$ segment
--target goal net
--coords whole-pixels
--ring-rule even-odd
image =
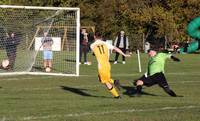
[[[80,20],[80,8],[48,7],[19,6],[0,5],[0,60],[1,64],[0,69],[0,75],[11,74],[31,74],[54,75],[79,76],[79,42]]]

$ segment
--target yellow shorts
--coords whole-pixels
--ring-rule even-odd
[[[104,84],[104,83],[112,81],[111,80],[110,67],[111,66],[106,66],[108,67],[103,67],[100,69],[98,69],[99,75],[98,74],[99,78],[99,81]]]

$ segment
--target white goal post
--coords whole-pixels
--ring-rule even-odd
[[[66,7],[48,7],[26,6],[0,5],[0,75],[17,75],[22,74],[45,75],[70,76],[79,76],[79,53],[80,19],[80,8]],[[9,65],[5,67],[1,65],[4,60],[9,60]]]

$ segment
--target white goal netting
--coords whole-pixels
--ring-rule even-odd
[[[75,76],[79,75],[79,57],[78,53],[79,45],[80,16],[79,8],[43,7],[19,6],[12,6],[0,5],[0,63],[1,61],[0,75],[9,74],[33,74],[56,75],[68,75]],[[10,62],[7,66],[7,59]]]

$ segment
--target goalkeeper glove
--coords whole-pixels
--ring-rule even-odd
[[[178,57],[171,56],[171,59],[174,61],[180,62],[180,59],[176,58]]]

